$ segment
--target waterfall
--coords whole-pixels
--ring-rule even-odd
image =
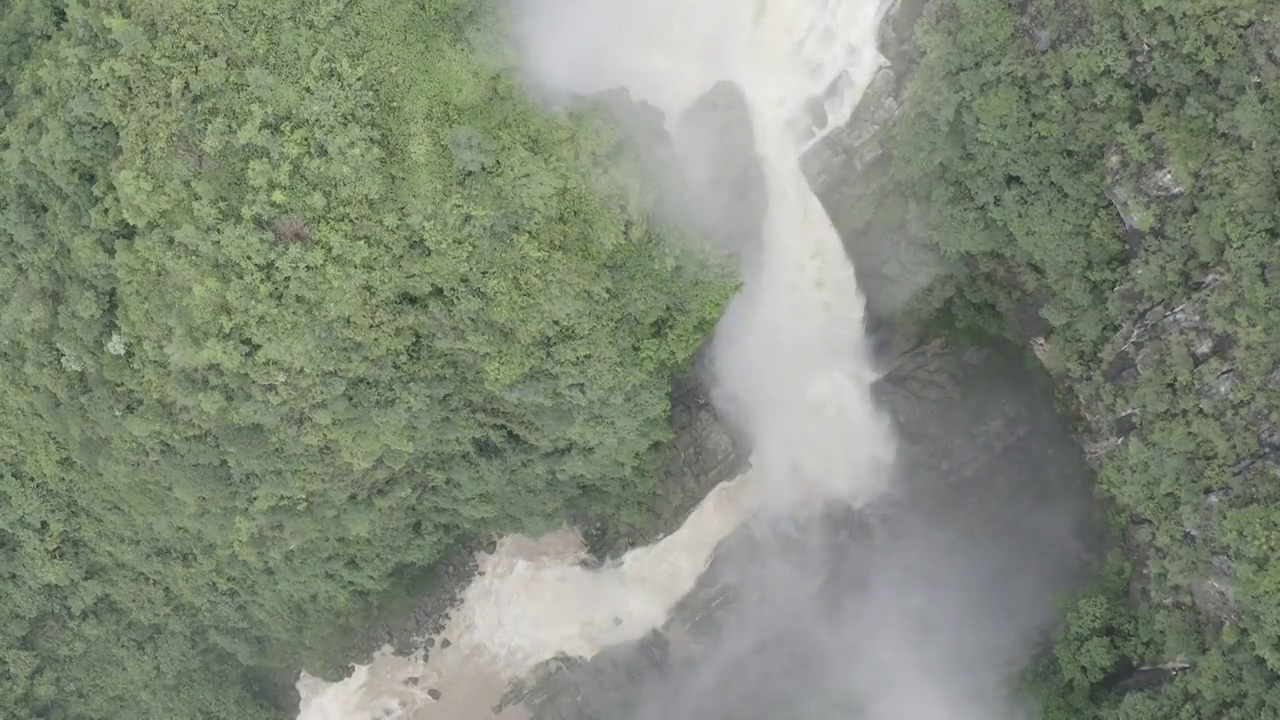
[[[611,645],[639,638],[660,625],[705,569],[717,544],[754,513],[796,513],[831,502],[865,503],[881,492],[894,451],[890,425],[872,401],[873,364],[863,328],[863,301],[842,243],[800,169],[800,154],[847,118],[882,60],[875,47],[881,9],[875,0],[524,0],[516,7],[516,35],[532,81],[555,90],[586,94],[624,86],[637,98],[661,108],[672,121],[718,81],[736,82],[746,98],[766,183],[768,204],[761,247],[741,269],[744,289],[730,304],[713,340],[714,400],[748,434],[753,450],[749,472],[713,490],[676,532],[599,570],[584,569],[582,540],[570,529],[541,538],[508,537],[479,561],[482,572],[467,589],[427,657],[398,658],[385,653],[341,683],[327,684],[303,674],[299,720],[466,720],[490,716],[506,685],[557,654],[588,657]],[[824,125],[815,128],[811,120],[815,101],[826,109]],[[497,717],[523,717],[521,707],[507,707]]]

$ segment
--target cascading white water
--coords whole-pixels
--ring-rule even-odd
[[[714,338],[715,399],[750,434],[753,471],[714,490],[677,532],[600,570],[584,570],[582,541],[570,530],[539,539],[506,538],[494,555],[480,558],[483,574],[472,583],[426,662],[383,655],[342,683],[327,685],[305,674],[299,681],[302,703],[299,720],[372,720],[379,718],[470,720],[490,717],[506,685],[559,653],[587,657],[610,645],[640,637],[661,624],[705,568],[717,544],[750,515],[763,510],[793,512],[830,501],[864,502],[880,491],[893,450],[890,426],[871,401],[872,365],[864,335],[861,296],[841,242],[799,167],[803,150],[846,119],[881,61],[875,43],[880,11],[878,0],[522,0],[516,9],[518,39],[532,80],[559,90],[586,94],[621,86],[675,118],[718,81],[735,81],[747,98],[769,202],[761,251],[743,271],[744,290],[729,306]],[[819,97],[826,109],[827,126],[813,128],[808,110]],[[512,706],[501,717],[521,717],[522,709]]]
[[[802,152],[846,120],[882,60],[875,45],[881,7],[877,0],[524,0],[517,10],[530,74],[539,82],[566,91],[587,94],[622,86],[675,119],[715,83],[726,80],[737,83],[746,97],[767,187],[768,209],[761,252],[743,269],[744,291],[734,300],[717,329],[714,351],[717,403],[746,428],[773,505],[831,497],[872,493],[886,474],[859,472],[892,453],[891,434],[870,398],[872,372],[863,329],[863,302],[842,243],[799,167]],[[825,105],[826,125],[813,128],[810,109],[817,98]]]

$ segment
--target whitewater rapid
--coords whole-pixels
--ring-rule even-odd
[[[582,539],[570,528],[541,538],[509,537],[478,559],[480,570],[428,654],[405,658],[383,654],[342,682],[327,684],[304,673],[297,684],[302,700],[298,720],[471,720],[528,717],[520,706],[500,706],[506,687],[557,654],[588,658],[608,646],[640,638],[665,622],[676,603],[691,590],[721,541],[752,515],[763,512],[797,513],[833,501],[863,504],[882,492],[894,446],[889,423],[872,402],[873,364],[863,328],[863,301],[841,241],[799,168],[802,152],[846,120],[882,60],[875,47],[882,7],[876,0],[524,0],[515,8],[515,36],[532,83],[566,92],[588,94],[623,86],[674,120],[718,81],[736,82],[747,100],[769,200],[761,247],[741,269],[744,285],[717,328],[712,348],[715,405],[747,433],[753,450],[750,472],[713,490],[678,531],[605,567],[587,570]],[[815,101],[825,108],[823,126],[813,126]]]

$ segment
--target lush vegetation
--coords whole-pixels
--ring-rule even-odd
[[[934,0],[919,30],[919,62],[908,84],[878,213],[866,222],[919,228],[956,270],[928,297],[961,321],[996,326],[1025,342],[1036,338],[1045,361],[1068,382],[1100,472],[1100,487],[1115,503],[1129,559],[1116,558],[1106,581],[1071,612],[1059,646],[1038,675],[1051,719],[1280,718],[1280,473],[1272,456],[1280,449],[1280,276],[1280,54],[1280,10],[1266,0]],[[1172,669],[1157,683],[1134,683],[1141,667]]]
[[[400,570],[428,566],[457,538],[539,526],[579,510],[621,519],[645,497],[658,446],[668,437],[668,381],[687,364],[733,286],[725,265],[690,249],[649,218],[650,195],[627,144],[586,109],[551,117],[530,104],[510,78],[486,7],[471,0],[9,0],[0,11],[0,678],[0,717],[69,720],[265,718],[278,713],[254,689],[265,677],[325,658],[348,621]]]
[[[0,717],[70,720],[276,717],[263,688],[302,664],[325,664],[373,596],[464,537],[536,527],[576,512],[625,521],[643,499],[666,427],[668,379],[688,362],[733,286],[725,268],[650,219],[653,199],[632,148],[585,106],[560,116],[539,112],[514,83],[485,0],[11,0],[0,9],[0,634]],[[1280,288],[1280,12],[1265,0],[933,0],[919,30],[919,53],[870,225],[919,228],[956,271],[935,285],[921,306],[1039,343],[1044,359],[1067,383],[1125,540],[1095,589],[1074,603],[1058,643],[1033,674],[1047,720],[1250,719],[1280,716]]]

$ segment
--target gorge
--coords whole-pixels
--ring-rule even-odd
[[[573,528],[534,539],[508,536],[478,558],[478,571],[439,633],[406,660],[384,652],[347,680],[327,687],[304,677],[300,719],[527,717],[555,719],[760,717],[1013,718],[1024,712],[1009,684],[1054,627],[1056,601],[1077,589],[1090,565],[1089,475],[1043,384],[1006,346],[958,352],[940,342],[901,357],[872,352],[852,264],[802,168],[801,157],[830,152],[827,136],[849,132],[844,123],[886,66],[876,37],[886,7],[858,1],[792,0],[759,4],[528,3],[516,10],[516,31],[535,92],[589,96],[625,88],[612,107],[624,116],[650,104],[666,117],[682,185],[674,217],[721,241],[739,261],[744,289],[728,306],[706,351],[702,377],[720,417],[739,437],[749,470],[713,488],[676,531],[594,568]],[[894,420],[909,443],[897,459]],[[758,211],[755,227],[740,218]]]
[[[520,717],[546,720],[960,717],[1005,720],[1267,720],[1280,717],[1280,289],[1280,15],[1270,0],[657,0],[11,0],[0,4],[0,717],[22,720],[213,720]]]

